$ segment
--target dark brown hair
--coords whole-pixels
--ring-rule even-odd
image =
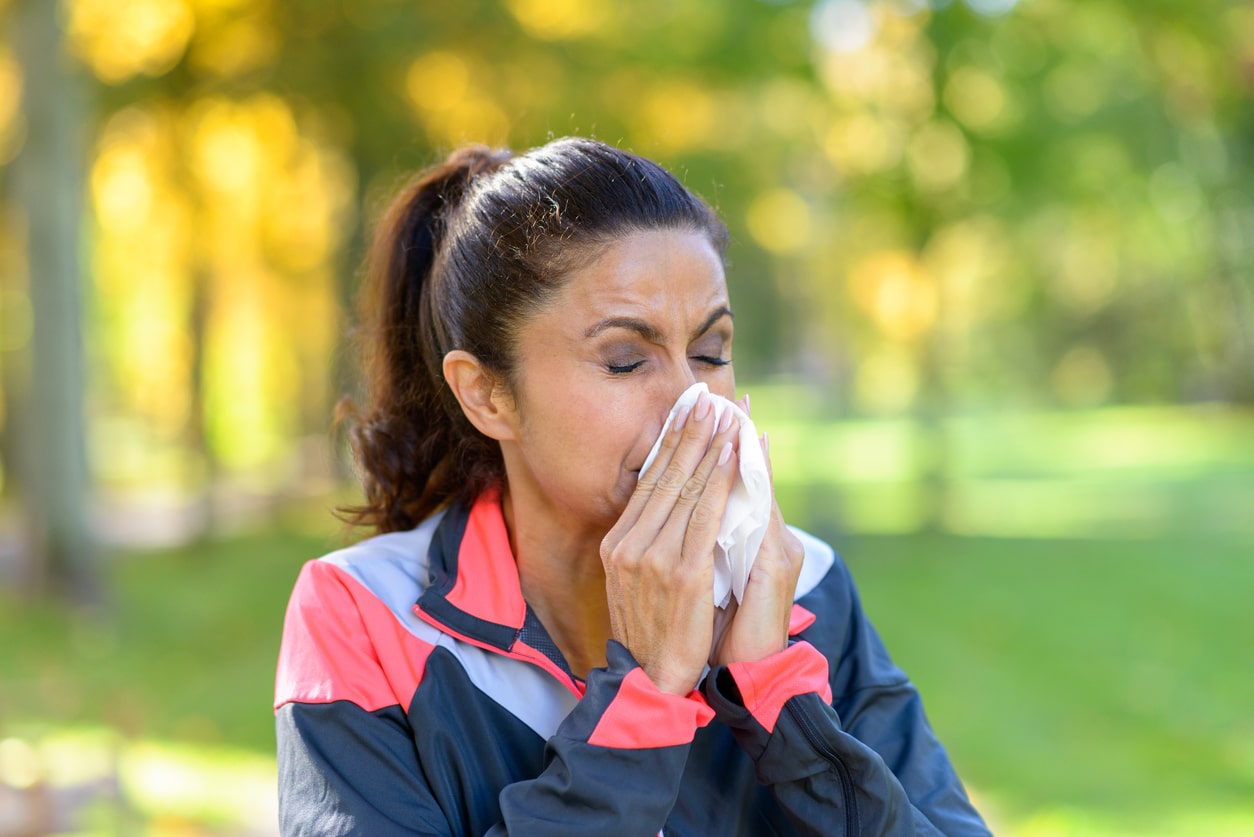
[[[706,235],[721,255],[727,243],[727,230],[710,208],[655,162],[590,139],[564,138],[518,156],[480,146],[462,147],[444,162],[418,174],[391,204],[376,229],[359,298],[360,339],[365,405],[361,409],[345,398],[336,414],[351,423],[350,439],[361,473],[366,502],[340,511],[347,521],[385,532],[411,528],[451,499],[470,498],[505,477],[499,444],[475,430],[441,376],[444,355],[457,348],[469,352],[508,385],[513,379],[516,336],[521,324],[553,295],[574,265],[619,238],[640,231],[681,228]]]

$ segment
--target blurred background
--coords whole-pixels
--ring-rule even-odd
[[[661,161],[716,207],[731,228],[729,278],[737,320],[736,370],[771,444],[784,514],[838,545],[891,652],[922,688],[934,727],[999,835],[1230,835],[1254,833],[1254,126],[1254,6],[1246,2],[1141,0],[461,0],[0,0],[0,834],[273,835],[272,674],[285,601],[300,563],[356,538],[330,512],[355,497],[352,467],[328,417],[355,380],[346,341],[363,240],[378,209],[407,173],[468,140],[523,149],[569,133],[594,136]]]

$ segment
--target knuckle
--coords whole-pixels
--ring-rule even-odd
[[[621,542],[621,540],[616,530],[612,529],[602,540],[599,547],[599,554],[603,564],[610,560],[614,552]]]
[[[611,546],[606,550],[606,545],[603,541],[602,550],[602,559],[605,564],[620,567],[630,567],[637,563],[639,556],[639,550],[634,548],[627,538],[624,539]]]
[[[690,518],[690,528],[694,528],[702,530],[717,525],[721,517],[710,503],[697,503],[692,512]]]
[[[684,482],[683,486],[680,492],[680,499],[690,502],[695,502],[700,499],[703,494],[708,483],[707,478],[700,474],[694,474]]]
[[[669,465],[658,478],[653,491],[671,495],[679,493],[687,478],[682,468],[676,465]]]
[[[641,563],[646,566],[656,569],[670,566],[675,563],[672,559],[668,550],[656,543],[646,548],[641,557]]]

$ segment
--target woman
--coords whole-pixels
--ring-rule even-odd
[[[276,691],[281,817],[284,834],[582,835],[987,834],[925,719],[914,687],[892,662],[862,612],[849,574],[827,545],[785,525],[776,505],[738,607],[714,608],[712,552],[740,454],[735,411],[713,409],[716,396],[734,399],[733,320],[722,264],[727,232],[709,208],[656,164],[592,140],[563,138],[518,157],[468,147],[419,177],[397,200],[377,232],[362,298],[369,402],[355,417],[353,436],[367,501],[352,514],[377,535],[305,566],[288,607]],[[677,397],[697,381],[712,392],[675,417],[650,468],[639,473]]]

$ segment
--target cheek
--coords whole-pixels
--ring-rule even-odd
[[[640,411],[625,403],[619,403],[611,397],[593,398],[568,398],[555,401],[540,413],[532,413],[525,422],[526,434],[535,446],[562,460],[576,459],[587,462],[592,456],[601,459],[620,457],[628,452],[640,430],[642,418]]]

